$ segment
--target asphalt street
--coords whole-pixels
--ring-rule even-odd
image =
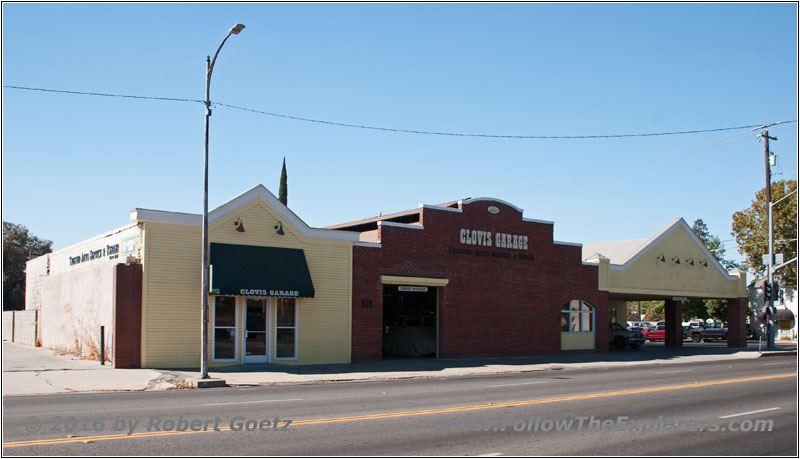
[[[141,392],[93,393],[3,397],[3,455],[560,455],[797,455],[797,357],[773,357],[684,364],[652,365],[606,369],[555,370],[457,378],[418,378],[403,380]]]

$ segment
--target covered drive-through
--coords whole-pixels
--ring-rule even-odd
[[[745,273],[737,269],[727,272],[682,218],[677,218],[649,239],[593,243],[583,245],[584,262],[598,264],[598,289],[608,292],[610,316],[616,314],[617,323],[626,322],[626,302],[641,300],[663,300],[665,304],[665,346],[682,347],[683,334],[682,325],[682,302],[688,299],[726,299],[728,307],[728,347],[746,347],[746,320],[747,294]]]

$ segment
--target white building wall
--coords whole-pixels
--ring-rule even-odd
[[[797,291],[789,287],[784,287],[781,289],[783,294],[779,296],[778,301],[774,302],[775,309],[789,309],[794,315],[795,319],[793,328],[787,329],[780,329],[776,323],[776,339],[796,339],[798,335],[798,304]],[[763,280],[762,278],[748,286],[749,296],[749,305],[751,309],[750,322],[752,324],[760,325],[760,317],[765,308]],[[765,330],[758,326],[754,327],[757,337],[767,338]]]

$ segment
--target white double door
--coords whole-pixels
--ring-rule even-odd
[[[269,319],[270,303],[269,299],[262,299],[244,298],[244,319],[242,353],[244,363],[264,363],[269,361]]]

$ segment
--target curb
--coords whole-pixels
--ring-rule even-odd
[[[763,357],[784,356],[797,356],[797,351],[795,350],[793,351],[784,351],[768,352],[764,352],[760,353],[759,358]]]

